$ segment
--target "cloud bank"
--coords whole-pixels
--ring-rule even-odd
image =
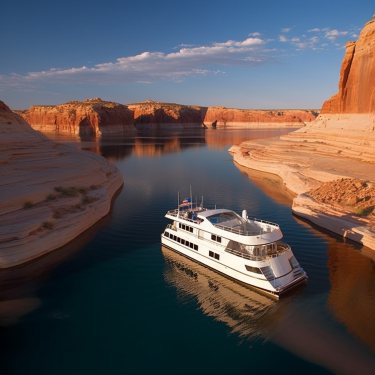
[[[306,34],[298,35],[291,35],[291,31],[296,28],[292,27],[282,29],[283,34],[279,35],[278,39],[262,39],[259,32],[249,33],[247,39],[241,41],[229,40],[225,42],[216,42],[206,46],[181,45],[172,53],[156,52],[144,52],[138,55],[118,58],[115,62],[106,62],[89,67],[85,66],[66,69],[53,68],[45,71],[31,72],[23,75],[15,73],[7,75],[0,75],[0,91],[13,90],[23,91],[34,90],[46,84],[99,84],[103,85],[137,83],[145,84],[163,81],[170,81],[181,82],[190,77],[224,74],[227,67],[254,67],[276,61],[278,50],[284,54],[286,46],[295,51],[304,49],[319,50],[328,48],[329,44],[336,47],[340,46],[336,39],[351,35],[348,31],[342,31],[326,28],[322,29],[316,28],[307,30]],[[273,44],[273,48],[265,47],[269,44]],[[275,42],[280,44],[274,47]]]
[[[114,84],[137,83],[150,83],[161,80],[180,81],[189,76],[202,76],[222,73],[217,67],[230,66],[255,66],[266,63],[273,58],[262,51],[266,42],[258,37],[250,37],[242,41],[229,40],[222,43],[214,43],[209,46],[187,46],[176,52],[166,54],[162,52],[144,52],[138,55],[119,58],[114,62],[98,64],[92,67],[83,66],[78,68],[62,69],[54,68],[46,71],[30,72],[25,75],[13,74],[6,76],[0,76],[0,82],[2,86],[13,87],[22,86],[30,84],[55,83],[67,84],[72,83]]]

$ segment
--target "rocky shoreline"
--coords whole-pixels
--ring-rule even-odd
[[[345,55],[342,62],[338,87],[338,92],[325,102],[316,120],[302,128],[279,138],[247,142],[234,146],[229,150],[237,163],[245,167],[275,174],[281,177],[286,187],[297,195],[293,200],[292,210],[295,214],[335,233],[360,243],[375,250],[375,89],[375,61],[373,57],[375,49],[375,15],[372,21],[366,23],[357,41],[347,43]]]
[[[295,214],[337,234],[360,243],[375,250],[375,213],[374,208],[375,184],[375,149],[373,145],[375,141],[375,134],[364,136],[357,132],[357,142],[347,132],[346,139],[355,144],[355,151],[348,148],[344,149],[343,144],[326,129],[322,138],[320,128],[318,137],[312,138],[314,123],[287,135],[277,138],[250,141],[230,147],[229,151],[233,156],[234,161],[243,167],[277,175],[281,178],[286,188],[295,194],[292,205],[292,209]],[[308,131],[309,137],[299,134],[302,131]],[[359,137],[363,137],[362,146],[359,141]],[[320,118],[315,125],[319,126]]]
[[[108,214],[112,200],[123,184],[123,179],[119,170],[111,163],[100,156],[90,152],[79,150],[61,143],[54,142],[39,132],[34,130],[22,118],[11,111],[4,103],[0,101],[0,156],[1,170],[0,193],[0,268],[8,268],[27,262],[51,251],[61,247],[74,239]]]

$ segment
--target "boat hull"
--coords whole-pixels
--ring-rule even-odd
[[[235,256],[224,251],[224,249],[214,245],[208,246],[206,241],[202,241],[193,235],[189,236],[184,233],[181,233],[189,244],[194,243],[198,250],[184,245],[168,237],[171,233],[167,236],[163,233],[161,236],[161,242],[164,246],[220,273],[225,276],[251,287],[272,295],[278,297],[298,285],[305,282],[307,278],[303,271],[297,278],[293,272],[293,269],[287,272],[280,270],[281,274],[277,277],[273,277],[270,281],[265,275],[249,272],[244,268],[247,266],[259,269],[262,267],[273,267],[283,265],[279,258],[273,266],[272,259],[261,261],[250,261]],[[289,257],[294,257],[291,251],[283,256],[285,263]],[[209,253],[218,255],[219,260],[211,256]]]

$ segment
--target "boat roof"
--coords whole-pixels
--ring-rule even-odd
[[[223,236],[227,238],[245,243],[269,243],[279,240],[283,237],[279,225],[268,221],[257,219],[253,219],[247,220],[242,217],[232,210],[226,209],[207,209],[199,207],[201,208],[191,210],[196,213],[198,220],[185,218],[182,214],[178,215],[177,210],[168,212],[166,217],[195,226],[203,230]]]

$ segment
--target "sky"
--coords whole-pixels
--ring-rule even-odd
[[[227,1],[191,0],[187,2],[166,0],[150,1],[117,0],[95,1],[13,0],[2,3],[0,29],[2,47],[0,54],[0,99],[12,109],[27,109],[32,105],[55,105],[74,100],[80,101],[97,97],[103,100],[126,104],[149,100],[189,105],[216,106],[249,109],[320,109],[324,101],[337,93],[341,63],[345,53],[345,43],[357,40],[366,22],[373,19],[375,8],[373,0],[316,0],[312,1],[298,0]]]

